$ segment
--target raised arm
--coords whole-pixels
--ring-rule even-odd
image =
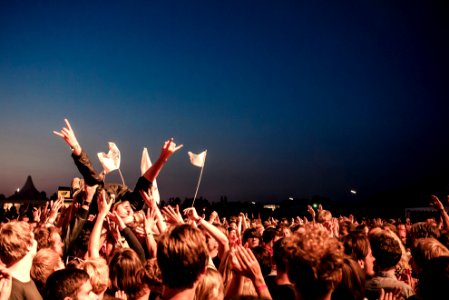
[[[436,195],[431,195],[431,205],[435,208],[437,209],[440,214],[443,221],[444,226],[444,230],[449,230],[449,216],[445,209],[443,204],[442,203]]]
[[[208,222],[199,216],[196,211],[195,207],[185,208],[183,213],[187,216],[199,226],[201,226],[208,233],[218,242],[220,247],[219,250],[219,256],[221,260],[224,256],[229,250],[229,241],[226,235],[219,229],[214,225]]]
[[[175,142],[174,143],[173,138],[166,140],[163,146],[159,157],[153,165],[144,173],[143,177],[145,177],[148,181],[152,183],[157,177],[159,173],[164,165],[168,160],[170,156],[183,147],[183,145],[182,144],[177,146]]]
[[[112,205],[112,201],[108,202],[106,198],[106,193],[103,189],[99,194],[97,200],[98,208],[98,212],[95,223],[92,230],[89,240],[88,249],[88,254],[90,259],[99,258],[100,256],[99,252],[101,247],[101,234],[104,222],[107,216]]]

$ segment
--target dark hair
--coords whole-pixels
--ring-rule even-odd
[[[252,250],[261,268],[262,274],[264,277],[270,274],[271,272],[272,266],[271,259],[271,255],[267,249],[262,246],[258,246],[252,249]]]
[[[56,271],[49,276],[46,282],[45,296],[44,299],[62,300],[66,297],[75,297],[79,289],[85,282],[89,280],[89,276],[87,272],[83,270],[74,268],[69,268],[67,269],[63,269]]]
[[[267,229],[263,231],[262,237],[262,241],[265,243],[269,243],[269,242],[273,241],[276,235],[276,230],[273,228],[267,228]]]
[[[370,236],[370,241],[372,253],[376,260],[376,265],[383,270],[395,267],[399,262],[402,256],[402,251],[399,242],[393,237],[383,233],[378,233]]]

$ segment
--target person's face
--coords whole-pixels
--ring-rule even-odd
[[[75,299],[73,300],[98,300],[98,296],[93,292],[92,287],[92,286],[89,280],[87,280],[79,289]]]
[[[250,248],[254,248],[258,246],[259,246],[260,240],[258,237],[249,237],[248,240],[248,244]]]
[[[208,235],[207,241],[207,245],[209,253],[209,255],[212,257],[216,257],[214,256],[218,255],[218,243],[213,237],[209,236]]]
[[[398,235],[402,242],[405,244],[406,240],[406,235],[407,237],[405,225],[400,225],[396,228],[398,228]]]
[[[51,235],[50,239],[52,244],[52,246],[51,248],[55,251],[62,257],[63,253],[63,248],[64,244],[59,233],[55,232],[54,231]]]
[[[369,277],[374,276],[375,272],[374,271],[374,263],[375,259],[372,253],[371,249],[370,248],[368,254],[365,258],[362,266],[364,270],[366,275]]]
[[[133,210],[129,202],[128,201],[124,201],[124,202],[118,205],[116,209],[116,211],[119,217],[123,219],[125,223],[128,223],[133,221]]]

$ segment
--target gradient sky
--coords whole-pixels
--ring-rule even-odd
[[[122,152],[121,170],[127,184],[133,187],[140,173],[140,158],[143,147],[149,147],[151,159],[155,160],[165,139],[172,137],[185,146],[168,162],[157,181],[163,199],[174,196],[193,197],[200,170],[189,163],[187,152],[209,151],[198,195],[216,202],[222,194],[230,200],[270,201],[319,195],[341,201],[350,197],[349,189],[354,189],[365,196],[416,183],[430,176],[447,174],[449,169],[449,7],[446,1],[177,1],[0,1],[0,191],[7,196],[23,185],[27,176],[31,175],[38,190],[46,191],[48,196],[79,174],[70,157],[70,151],[64,142],[51,133],[64,127],[63,118],[69,119],[82,146],[89,154],[97,169],[101,169],[96,153],[107,150],[107,142],[114,141]],[[120,181],[116,171],[106,181]]]

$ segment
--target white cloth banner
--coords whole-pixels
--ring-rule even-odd
[[[142,154],[141,163],[141,167],[140,165],[141,171],[141,176],[143,176],[146,171],[152,166],[152,163],[150,159],[148,151],[146,147],[144,147]],[[152,196],[156,203],[159,204],[160,200],[160,195],[158,189],[156,180],[154,180],[152,184],[151,190]]]
[[[204,165],[206,157],[207,150],[204,151],[198,154],[195,154],[189,151],[188,153],[191,163],[195,166],[202,168]]]
[[[97,153],[99,159],[101,164],[102,164],[104,171],[106,174],[114,170],[116,170],[120,168],[120,152],[115,143],[111,142],[108,143],[109,147],[109,151],[106,155],[106,153],[102,152]]]

